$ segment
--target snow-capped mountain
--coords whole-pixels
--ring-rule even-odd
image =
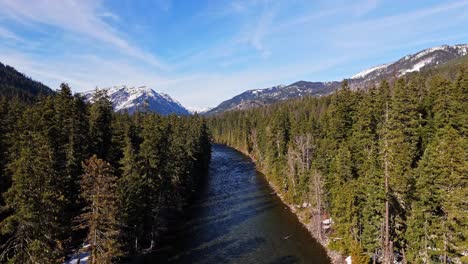
[[[312,82],[301,81],[288,85],[279,85],[268,88],[249,90],[221,103],[221,104],[207,112],[205,114],[209,115],[231,110],[241,110],[261,106],[288,99],[309,95],[319,96],[321,95],[328,94],[340,86],[340,82]]]
[[[135,87],[130,87],[123,85],[119,86],[115,86],[108,88],[104,88],[101,90],[106,90],[109,97],[114,107],[114,111],[127,111],[132,114],[136,111],[152,111],[164,115],[174,114],[183,115],[188,115],[191,113],[178,102],[165,93],[159,93],[150,88],[145,86]],[[82,93],[86,100],[91,101],[96,90],[94,90]]]
[[[203,114],[207,112],[213,108],[211,107],[186,107],[187,110],[192,114]]]
[[[352,89],[365,88],[374,83],[378,83],[380,80],[403,76],[409,73],[418,71],[440,65],[461,57],[468,55],[468,44],[452,45],[444,45],[423,50],[414,54],[408,55],[394,62],[380,65],[367,69],[348,78],[349,84]],[[269,88],[263,89],[248,90],[224,102],[204,114],[210,115],[220,113],[231,110],[244,109],[265,105],[277,102],[282,100],[304,96],[320,96],[328,94],[341,87],[341,81],[325,82],[312,82],[300,81],[286,86],[280,85]]]
[[[454,59],[464,56],[468,54],[468,44],[452,45],[444,45],[426,49],[414,54],[408,55],[394,62],[380,65],[365,70],[356,74],[350,78],[350,83],[352,87],[362,87],[371,82],[378,81],[382,79],[393,77],[400,77],[406,74],[419,71],[423,69],[433,67],[447,62]]]

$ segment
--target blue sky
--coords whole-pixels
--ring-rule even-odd
[[[468,1],[394,0],[390,1],[372,0],[339,1],[331,0],[230,0],[195,1],[183,0],[75,0],[0,0],[0,62],[8,64],[55,89],[62,82],[67,82],[77,92],[115,85],[148,86],[171,95],[185,106],[199,108],[215,106],[224,100],[249,89],[264,88],[279,84],[288,84],[299,80],[318,81],[341,80],[371,66],[392,61],[425,48],[443,44],[468,43]]]

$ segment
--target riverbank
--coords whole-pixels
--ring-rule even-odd
[[[287,202],[279,188],[273,184],[257,165],[255,158],[250,155],[247,151],[233,147],[234,146],[228,146],[235,149],[251,159],[255,165],[257,170],[263,174],[270,187],[274,190],[274,192],[289,209],[297,218],[302,225],[308,230],[310,234],[315,240],[321,244],[327,253],[328,256],[333,264],[342,264],[346,263],[345,257],[338,252],[330,249],[328,246],[328,236],[321,240],[314,231],[314,228],[310,219],[305,210],[300,210],[293,204]]]
[[[273,191],[263,175],[256,170],[255,165],[247,156],[236,150],[227,146],[214,144],[212,151],[212,160],[207,181],[197,193],[198,197],[189,207],[179,225],[168,233],[165,240],[161,242],[159,250],[151,253],[135,257],[124,263],[133,264],[153,263],[196,264],[227,263],[225,264],[245,263],[317,263],[330,264],[331,262],[323,246],[310,236],[304,226],[297,221],[297,217],[286,206],[278,196],[272,194]]]
[[[307,213],[303,210],[298,210],[295,205],[288,203],[276,186],[275,186],[267,179],[268,183],[275,191],[275,193],[281,200],[290,210],[291,212],[295,214],[299,221],[309,232],[312,237],[323,246],[326,251],[328,256],[333,264],[342,264],[346,263],[345,261],[345,257],[340,254],[339,252],[329,249],[328,244],[328,237],[322,240],[318,238],[314,231],[314,228],[310,219],[307,219]]]

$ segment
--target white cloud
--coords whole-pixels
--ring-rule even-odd
[[[0,38],[4,38],[10,40],[18,41],[22,41],[22,38],[17,35],[14,33],[4,28],[0,27]]]
[[[115,26],[125,23],[124,19],[106,9],[103,0],[35,0],[0,0],[0,38],[8,40],[0,43],[0,60],[55,88],[62,82],[68,82],[75,91],[81,91],[120,84],[135,85],[145,85],[169,94],[187,106],[199,107],[214,106],[227,99],[248,89],[255,89],[300,80],[324,80],[322,76],[344,77],[355,67],[362,67],[361,59],[371,55],[383,59],[385,51],[403,51],[409,49],[400,45],[425,45],[440,42],[449,38],[437,38],[436,34],[424,36],[427,30],[436,33],[445,32],[443,28],[452,28],[466,20],[466,9],[468,1],[450,2],[405,13],[375,18],[367,15],[379,7],[380,0],[358,0],[346,5],[317,5],[311,1],[302,1],[299,9],[288,1],[242,0],[211,2],[201,17],[189,18],[189,22],[196,23],[198,19],[215,23],[224,23],[229,20],[225,29],[214,27],[218,35],[209,39],[199,36],[207,42],[194,44],[184,36],[176,40],[187,44],[183,46],[177,43],[178,52],[171,52],[172,58],[164,57],[166,64],[154,55],[138,47]],[[46,35],[50,26],[62,29],[58,35],[59,40],[51,45],[68,47],[65,42],[74,48],[66,51],[56,49],[58,54],[49,55],[55,50],[55,46],[44,52],[42,44],[37,48],[14,47],[11,43],[26,38],[25,44],[36,42],[37,39],[27,39],[28,35],[17,35],[4,21],[17,23],[31,31],[42,31],[40,35]],[[160,9],[172,12],[171,0],[158,0]],[[454,10],[459,10],[450,20],[444,21],[439,18]],[[141,30],[139,34],[145,34],[153,27],[138,20],[147,27],[146,31]],[[161,42],[165,41],[165,32],[154,32],[161,35]],[[431,22],[431,27],[426,27],[422,22]],[[436,17],[437,24],[431,20],[432,15]],[[176,21],[185,26],[188,21]],[[76,50],[85,45],[86,51]],[[455,36],[451,32],[447,37]],[[167,46],[173,43],[162,43]],[[187,31],[185,27],[180,31]]]
[[[265,9],[260,16],[260,17],[255,26],[253,31],[249,37],[249,42],[252,46],[263,54],[269,53],[269,51],[265,50],[264,44],[263,43],[265,35],[270,29],[271,26],[275,15],[276,11],[274,7],[265,7]]]
[[[117,84],[140,85],[148,85],[158,89],[161,83],[166,83],[168,79],[160,76],[152,70],[144,66],[140,67],[136,64],[132,64],[123,59],[115,58],[103,57],[91,54],[83,54],[73,55],[57,58],[49,58],[47,61],[32,54],[26,54],[2,47],[0,50],[0,57],[3,63],[13,66],[19,71],[27,75],[48,85],[53,89],[57,89],[60,83],[64,82],[69,83],[74,92],[80,92],[93,89],[97,86],[100,87],[109,87]]]
[[[343,27],[344,28],[358,32],[358,31],[365,32],[368,30],[378,29],[382,29],[390,27],[397,25],[404,25],[407,27],[412,25],[411,22],[419,20],[423,18],[429,18],[430,16],[450,11],[468,7],[468,0],[453,2],[449,3],[445,3],[435,6],[421,9],[404,13],[397,14],[379,18],[366,20],[348,24]],[[405,29],[403,27],[399,29]],[[433,26],[437,26],[436,24]]]
[[[359,3],[354,6],[354,14],[357,16],[361,16],[366,14],[376,9],[380,1],[378,0],[366,0]]]
[[[105,12],[98,14],[99,17],[108,18],[115,21],[119,21],[120,19],[120,17],[113,13],[109,12]]]
[[[222,101],[230,98],[248,89],[254,89],[265,88],[280,84],[288,84],[303,78],[336,66],[349,60],[351,57],[335,57],[321,63],[308,62],[295,64],[271,65],[267,67],[259,68],[250,67],[227,74],[213,73],[199,73],[177,77],[159,84],[160,89],[168,91],[184,105],[200,108],[208,106],[216,106]]]
[[[120,35],[117,30],[103,20],[104,17],[111,17],[116,18],[117,16],[107,11],[103,11],[101,5],[101,1],[83,0],[79,1],[69,0],[37,0],[33,1],[23,0],[0,0],[0,12],[10,18],[22,23],[26,21],[36,22],[57,27],[67,31],[81,34],[111,45],[128,55],[138,59],[158,68],[166,68],[167,66],[153,55],[133,46]]]

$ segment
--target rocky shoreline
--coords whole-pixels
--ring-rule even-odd
[[[294,214],[302,225],[307,228],[312,237],[323,246],[326,251],[328,256],[333,264],[341,264],[345,263],[345,257],[340,254],[339,252],[329,249],[328,244],[328,239],[320,240],[314,232],[313,227],[311,223],[307,223],[306,218],[303,211],[298,210],[294,205],[287,203],[282,194],[278,190],[276,186],[274,186],[267,178],[267,181],[271,187],[275,190],[275,193],[281,200]]]
[[[333,264],[342,264],[346,263],[345,257],[338,252],[330,249],[328,246],[328,240],[327,238],[320,240],[316,235],[313,229],[312,225],[305,215],[305,211],[298,210],[293,204],[288,203],[282,194],[276,186],[265,176],[266,179],[271,188],[275,191],[275,193],[281,200],[294,214],[302,225],[307,229],[312,237],[323,246],[328,256]],[[245,151],[240,149],[234,148],[250,158],[254,163],[256,167],[259,172],[263,173],[256,164],[254,157],[253,157]]]

